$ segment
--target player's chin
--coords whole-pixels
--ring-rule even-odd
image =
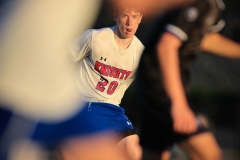
[[[135,35],[131,33],[127,33],[126,35],[125,33],[125,38],[131,38]]]

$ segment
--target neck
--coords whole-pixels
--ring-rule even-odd
[[[133,37],[127,38],[123,37],[119,31],[118,32],[117,28],[116,26],[114,33],[116,34],[114,34],[114,38],[116,43],[120,50],[121,49],[125,49],[129,47],[133,39]]]

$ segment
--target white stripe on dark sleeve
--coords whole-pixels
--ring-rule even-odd
[[[178,37],[183,41],[187,41],[188,40],[188,36],[187,35],[184,31],[177,27],[173,25],[169,24],[166,25],[166,30],[172,33]]]

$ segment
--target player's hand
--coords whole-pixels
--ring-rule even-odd
[[[187,105],[187,107],[183,106],[185,107],[176,106],[172,106],[171,112],[173,120],[173,127],[174,131],[175,131],[182,134],[189,134],[195,132],[197,129],[196,117],[192,111]]]

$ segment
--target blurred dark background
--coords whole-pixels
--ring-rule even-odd
[[[240,60],[223,58],[206,53],[201,53],[192,67],[192,84],[189,99],[193,105],[194,109],[204,114],[209,120],[211,128],[217,139],[221,147],[224,149],[227,159],[237,159],[235,155],[240,151],[239,139],[240,131]],[[226,7],[226,9],[223,14],[226,21],[226,25],[221,34],[235,41],[240,43],[240,0],[224,0]],[[139,117],[138,112],[139,108],[134,103],[134,98],[136,98],[133,93],[134,82],[127,91],[122,101],[121,106],[125,108],[127,114],[134,125],[138,127],[138,119]],[[111,6],[112,0],[108,0],[103,3],[101,11],[97,20],[93,28],[98,28],[115,25],[113,18]],[[143,41],[151,27],[154,20],[157,15],[151,15],[153,16],[144,17],[140,25],[136,35],[141,41]]]

